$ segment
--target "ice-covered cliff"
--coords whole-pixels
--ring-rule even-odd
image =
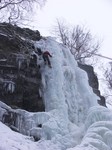
[[[4,114],[7,114],[9,111],[16,114],[17,119],[15,124],[16,126],[16,131],[21,133],[14,132],[4,125],[5,124],[0,123],[0,133],[1,137],[0,144],[0,150],[62,150],[111,150],[112,146],[111,141],[112,133],[112,112],[106,108],[99,106],[97,102],[98,98],[93,92],[92,88],[89,86],[88,79],[86,72],[79,68],[73,56],[68,49],[61,44],[57,42],[52,38],[48,37],[36,42],[32,41],[36,48],[40,48],[44,51],[47,50],[51,53],[52,57],[50,60],[53,68],[50,68],[44,64],[43,59],[41,59],[37,62],[40,66],[40,70],[42,78],[41,96],[44,101],[45,107],[45,112],[30,112],[23,110],[19,109],[13,110],[8,106],[1,102],[0,105],[0,120],[4,120]]]

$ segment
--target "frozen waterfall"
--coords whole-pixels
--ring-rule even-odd
[[[34,43],[36,47],[42,48],[42,51],[48,50],[52,55],[50,59],[53,68],[49,68],[42,60],[39,60],[41,74],[42,76],[42,89],[41,93],[44,100],[45,106],[45,112],[28,112],[23,110],[17,109],[16,112],[20,114],[20,118],[18,118],[20,121],[18,125],[19,131],[25,135],[15,132],[8,128],[4,124],[0,123],[0,133],[1,137],[0,144],[0,150],[62,150],[111,150],[112,148],[111,139],[112,141],[112,112],[106,108],[99,106],[97,102],[98,98],[93,92],[91,88],[88,83],[88,78],[86,72],[80,69],[77,64],[73,56],[67,48],[50,37],[48,37]],[[4,103],[0,103],[1,109],[0,108],[1,113],[0,118],[1,118],[4,111],[2,107]],[[35,143],[33,137],[38,137],[40,140]],[[7,109],[12,109],[8,107]]]

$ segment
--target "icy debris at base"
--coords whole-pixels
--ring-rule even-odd
[[[68,148],[78,146],[76,145],[80,144],[81,141],[83,136],[81,130],[79,130],[75,129],[74,132],[68,133],[67,135],[63,136],[59,134],[58,134],[52,139],[53,143],[55,143],[59,145],[60,145],[60,146],[62,150],[66,150]]]
[[[34,141],[31,137],[25,136],[16,132],[13,131],[6,126],[0,122],[0,138],[1,136],[0,145],[0,150],[61,150],[59,146],[55,144],[54,145],[51,141],[47,141],[43,140],[38,142],[34,142]]]
[[[86,129],[92,124],[99,121],[112,121],[112,111],[105,107],[101,106],[93,106],[95,107],[91,107],[89,110],[87,118],[85,123]]]
[[[42,127],[40,128],[43,128],[43,124],[47,122],[49,120],[50,116],[50,114],[46,112],[42,112],[32,113],[22,110],[18,109],[17,112],[19,114],[20,114],[19,122],[18,127],[20,132],[26,134],[26,135],[30,135],[30,131],[34,130],[32,129],[37,127],[37,131],[40,124]],[[44,132],[43,129],[42,132]]]
[[[81,143],[82,148],[85,147],[87,146],[85,145],[92,145],[93,147],[98,149],[99,150],[111,150],[112,146],[112,142],[111,141],[112,139],[110,135],[112,135],[112,121],[101,121],[97,122],[90,126]],[[75,150],[75,149],[76,148],[72,149]]]
[[[97,150],[111,150],[112,148],[112,111],[104,107],[99,106],[97,107],[92,107],[89,112],[87,118],[85,125],[85,135],[82,140],[80,145],[77,146],[73,148],[66,150],[79,150],[77,149],[86,150],[92,150],[90,149]],[[92,145],[92,149],[91,147]]]
[[[53,115],[56,117],[57,112],[53,111],[55,112],[50,113],[50,116],[45,114],[45,112],[44,111],[42,116],[41,111],[38,115],[38,113],[29,113],[25,111],[17,110],[24,114],[29,121],[32,121],[29,119],[31,119],[35,120],[35,124],[37,125],[41,123],[43,123],[43,129],[38,127],[34,127],[31,129],[30,130],[30,135],[34,136],[32,137],[37,137],[41,139],[40,142],[37,142],[39,147],[39,150],[43,150],[42,145],[42,143],[44,148],[44,142],[47,143],[48,143],[49,140],[51,142],[53,147],[58,146],[58,150],[100,150],[111,150],[112,145],[111,141],[112,141],[111,135],[112,137],[112,121],[99,121],[97,120],[98,118],[96,117],[96,123],[95,121],[95,116],[94,119],[94,123],[93,124],[89,126],[87,132],[85,129],[85,133],[81,134],[84,129],[81,130],[81,127],[78,127],[72,123],[70,123],[68,124],[69,128],[69,132],[64,135],[63,136],[61,132],[57,134],[57,130],[58,128],[56,124],[56,127],[54,123],[55,121],[55,124],[58,120],[56,121],[54,117],[54,121],[51,119],[52,125],[46,123],[49,123],[49,120],[52,115]],[[106,108],[102,108],[101,110],[97,108],[99,107],[94,108],[93,106],[93,109],[99,110],[99,113],[102,114],[102,118],[104,117],[105,120],[105,112],[106,112],[106,115],[111,114],[111,111]],[[49,147],[51,148],[46,147],[46,150],[50,150],[53,148]],[[45,138],[45,136],[49,133],[50,138],[48,137]],[[90,121],[93,117],[92,114],[90,118]],[[47,127],[45,128],[44,129],[44,124]],[[41,119],[41,115],[42,117],[44,119]],[[45,119],[46,117],[46,122],[44,121]],[[46,131],[46,133],[42,132],[45,131]],[[74,147],[75,148],[70,148],[70,147]],[[48,131],[48,127],[50,127],[49,129]],[[52,133],[52,131],[54,132],[56,133]],[[93,110],[92,113],[94,112],[95,113]],[[110,115],[109,115],[110,117],[112,116]],[[27,145],[26,142],[25,145]],[[22,150],[24,149],[19,149]],[[102,110],[104,109],[104,111]],[[28,123],[27,121],[26,123]],[[52,126],[53,124],[54,126]],[[41,145],[40,143],[41,141]],[[36,149],[38,150],[38,148]],[[107,113],[106,111],[107,110]],[[40,117],[37,117],[38,116]]]

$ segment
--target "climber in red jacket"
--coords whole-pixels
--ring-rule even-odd
[[[48,66],[51,68],[52,68],[51,65],[51,63],[49,57],[53,57],[52,56],[48,51],[43,52],[43,56],[42,54],[44,61],[44,63],[47,64],[48,62]]]

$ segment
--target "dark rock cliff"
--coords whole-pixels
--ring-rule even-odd
[[[33,31],[29,29],[25,28],[22,29],[22,28],[5,23],[1,23],[0,26],[0,92],[0,100],[7,104],[13,108],[20,108],[24,109],[28,111],[36,112],[45,110],[43,100],[41,96],[41,74],[39,68],[39,67],[34,64],[33,60],[30,59],[30,52],[33,51],[33,44],[29,41],[34,40],[39,41],[41,38],[39,31]]]
[[[39,31],[33,31],[27,28],[21,28],[17,26],[14,26],[10,24],[4,23],[0,23],[0,51],[7,52],[7,53],[14,52],[20,52],[27,51],[32,48],[32,44],[28,41],[30,40],[37,41],[41,39],[41,35],[40,35]]]
[[[98,104],[99,103],[101,105],[106,107],[105,97],[103,97],[100,93],[99,89],[99,85],[97,76],[94,72],[94,71],[93,67],[89,65],[83,64],[78,63],[78,66],[82,69],[86,71],[88,76],[89,82],[89,84],[92,88],[94,93],[98,96],[99,96]]]

